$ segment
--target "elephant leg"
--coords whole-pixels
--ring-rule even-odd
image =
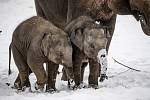
[[[21,80],[19,76],[19,73],[14,83],[14,87],[12,87],[17,89],[17,87],[21,87]],[[29,76],[32,72],[30,68],[29,67],[28,73],[29,71]],[[27,84],[30,85],[30,83],[31,82],[27,81]]]
[[[31,68],[32,72],[34,72],[35,75],[37,79],[37,81],[35,85],[35,89],[38,90],[43,91],[45,85],[47,81],[47,79],[46,72],[44,68],[43,63],[36,63],[33,61],[35,63],[32,63],[28,61],[29,67]]]
[[[84,56],[78,47],[77,47],[73,44],[72,43],[73,47],[73,58],[72,56],[73,64],[73,71],[74,75],[75,87],[73,88],[80,88],[81,80],[81,72],[82,60],[84,57]]]
[[[88,64],[87,62],[83,62],[81,68],[81,82],[83,83],[84,74],[85,68]]]
[[[21,88],[21,78],[20,80],[19,73],[14,83],[14,87],[12,88],[17,88],[15,89],[20,88]]]
[[[23,58],[24,58],[21,53],[20,53],[16,47],[16,46],[13,45],[12,48],[13,55],[15,63],[19,71],[19,73],[17,78],[14,84],[15,88],[23,90],[24,87],[30,87],[29,76],[29,72],[28,71],[29,67],[26,62]]]
[[[97,89],[98,87],[98,83],[99,71],[99,67],[100,67],[98,62],[93,59],[89,59],[89,67],[90,71],[89,76],[88,82],[89,80],[89,87],[91,87]]]
[[[35,2],[35,4],[37,15],[46,19],[46,17],[40,5],[38,0],[34,0]]]
[[[74,61],[73,64],[73,69],[74,77],[75,85],[76,87],[80,86],[81,80],[81,68],[82,62],[78,61]]]
[[[56,91],[56,87],[55,86],[57,73],[59,66],[59,64],[56,64],[50,61],[50,62],[47,63],[47,68],[48,74],[47,72],[48,77],[46,89],[47,92],[51,92]]]
[[[66,81],[68,81],[67,75],[65,69],[63,67],[62,72],[63,73],[61,79],[61,80]]]

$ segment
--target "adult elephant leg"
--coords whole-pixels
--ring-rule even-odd
[[[47,92],[51,92],[56,91],[56,87],[55,86],[57,73],[59,66],[59,64],[56,64],[50,61],[47,63],[47,73],[48,77],[46,89]]]
[[[15,88],[19,89],[18,90],[22,89],[20,90],[24,90],[24,87],[30,87],[29,76],[29,72],[28,71],[29,67],[26,62],[23,58],[24,58],[21,53],[20,53],[16,47],[16,46],[13,45],[12,48],[13,55],[15,63],[19,71],[18,77],[17,78],[14,84]]]
[[[89,80],[89,87],[91,87],[97,89],[98,88],[98,84],[99,70],[99,63],[94,59],[89,59],[89,67],[90,71],[89,76],[88,82]]]
[[[42,17],[46,19],[46,17],[40,5],[38,0],[34,0],[35,2],[35,4],[37,15]]]
[[[66,25],[67,17],[67,16],[68,0],[35,0],[35,3],[37,14],[42,17],[51,22],[58,27],[62,29],[64,29],[65,25]]]

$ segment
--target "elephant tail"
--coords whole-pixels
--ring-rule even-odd
[[[8,74],[9,76],[12,72],[11,71],[11,65],[10,67],[11,63],[11,43],[9,46],[9,67]]]

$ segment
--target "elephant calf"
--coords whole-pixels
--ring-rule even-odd
[[[89,74],[89,86],[94,88],[98,88],[98,78],[100,73],[99,70],[101,67],[97,58],[99,51],[103,49],[106,49],[108,35],[106,34],[105,33],[103,28],[100,24],[96,24],[94,20],[90,17],[86,16],[81,16],[69,23],[65,29],[65,30],[69,35],[72,42],[73,52],[73,68],[75,84],[75,88],[80,88],[81,84],[83,80],[84,69],[88,63],[89,61],[89,69],[90,67]],[[65,73],[63,73],[62,80],[66,80],[65,77],[66,76]],[[105,54],[104,56],[106,56]]]
[[[48,83],[46,90],[48,91],[54,89],[55,89],[55,81],[59,64],[63,64],[66,71],[67,71],[67,75],[69,79],[73,79],[72,68],[72,46],[70,40],[70,39],[66,33],[62,30],[54,26],[53,24],[46,20],[40,17],[35,16],[33,17],[28,19],[20,24],[15,30],[12,37],[11,47],[15,63],[19,71],[18,77],[16,81],[20,79],[21,81],[21,86],[17,88],[25,89],[26,87],[30,87],[29,77],[30,71],[29,73],[29,68],[34,73],[37,79],[36,85],[38,90],[43,90],[45,84]],[[43,63],[47,63],[48,71],[48,82],[47,81],[47,76],[43,66]]]

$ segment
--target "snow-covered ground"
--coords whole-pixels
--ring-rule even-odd
[[[108,73],[109,79],[103,82],[104,83],[99,83],[99,89],[95,90],[90,88],[82,89],[74,91],[69,90],[66,83],[60,80],[61,74],[57,76],[57,80],[56,87],[61,92],[52,94],[46,93],[31,93],[27,92],[17,93],[4,83],[10,83],[12,86],[18,72],[13,60],[11,66],[13,71],[12,75],[8,76],[8,48],[11,41],[12,33],[17,25],[24,20],[36,14],[33,0],[0,0],[0,30],[2,30],[2,33],[0,33],[0,100],[42,100],[75,100],[79,99],[86,100],[150,100],[150,52],[149,54],[150,48],[150,37],[146,36],[142,31],[139,23],[131,16],[118,16],[117,21],[116,28],[113,39],[111,45],[109,55],[109,64]],[[141,72],[136,72],[130,70],[124,73],[120,74],[118,73],[125,71],[127,69],[116,63],[112,60],[112,56],[121,62],[134,68],[142,70]],[[88,77],[88,69],[87,67],[84,79],[87,84]],[[29,77],[32,81],[32,86],[36,80],[33,74]]]

